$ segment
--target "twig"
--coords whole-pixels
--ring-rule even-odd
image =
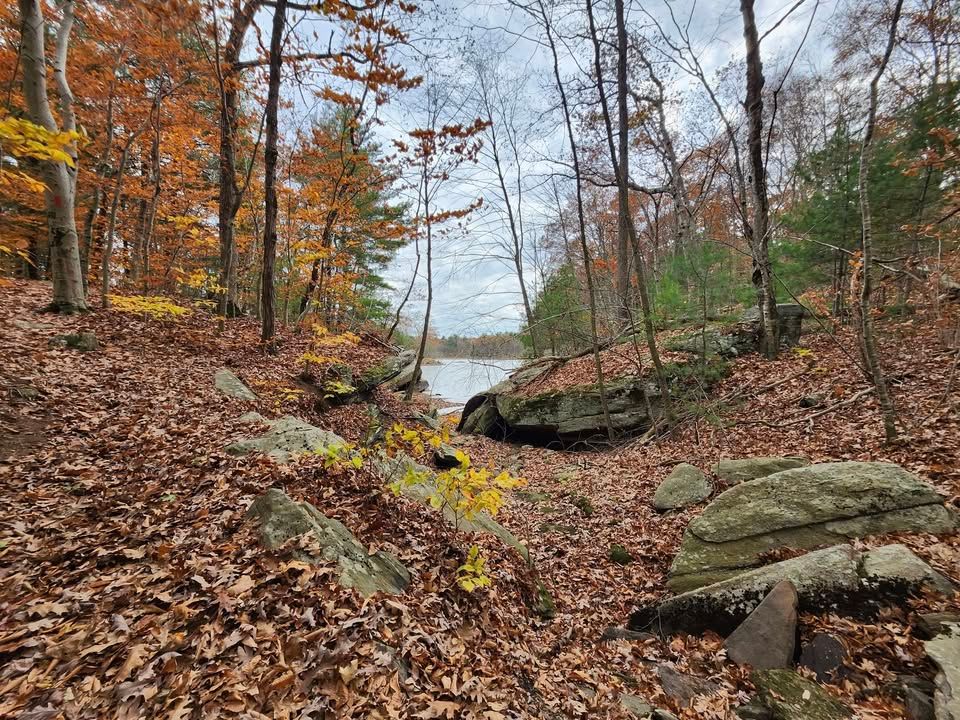
[[[813,414],[793,419],[786,422],[774,423],[764,420],[753,420],[737,422],[735,425],[761,425],[772,428],[779,429],[797,424],[811,421],[817,418],[840,408],[851,404],[860,398],[875,391],[873,387],[869,387],[855,394],[846,400],[839,402]]]

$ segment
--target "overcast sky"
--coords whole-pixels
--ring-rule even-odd
[[[406,61],[412,70],[469,92],[470,80],[460,65],[465,49],[475,42],[492,46],[509,72],[525,77],[522,87],[511,87],[532,118],[539,118],[527,149],[530,159],[524,167],[524,185],[528,188],[522,210],[529,244],[549,215],[545,191],[536,189],[561,168],[548,160],[565,159],[569,153],[558,115],[550,112],[555,96],[547,51],[538,43],[540,33],[529,17],[503,0],[441,0],[421,6],[430,11],[430,20],[417,28],[414,44],[418,51],[406,53]],[[449,209],[460,207],[483,195],[485,207],[470,218],[465,232],[454,234],[438,243],[434,256],[434,303],[431,326],[439,335],[473,335],[520,328],[523,313],[518,283],[512,269],[496,256],[496,241],[510,237],[504,214],[491,182],[494,176],[480,168],[465,168],[462,177],[449,184],[440,201]],[[701,62],[709,74],[742,55],[743,44],[739,0],[676,0],[670,5],[681,24],[688,23]],[[812,27],[794,72],[829,67],[831,52],[827,37],[840,0],[808,0],[762,42],[763,57],[772,68],[775,60],[792,56],[814,14]],[[386,143],[423,123],[418,110],[422,97],[414,90],[382,110],[381,142]],[[400,299],[412,277],[416,255],[412,245],[402,250],[385,273]],[[761,36],[789,11],[797,0],[758,0],[756,13]],[[425,268],[422,264],[414,295],[404,314],[410,329],[422,322],[425,294]],[[646,0],[641,7],[668,28],[669,18],[666,0]],[[572,46],[564,53],[563,74],[570,78],[582,70],[571,55],[584,54],[584,48]],[[693,82],[678,76],[674,88],[687,98],[699,90]],[[629,25],[651,24],[636,2],[629,10]],[[676,122],[689,126],[700,119],[685,116],[682,100]],[[530,267],[528,291],[534,292],[533,271]],[[301,102],[296,114],[302,119],[307,115]],[[686,101],[686,107],[694,106],[692,98]],[[461,120],[469,119],[464,108]]]

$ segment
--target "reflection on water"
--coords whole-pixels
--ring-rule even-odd
[[[463,405],[472,396],[487,389],[503,380],[511,372],[520,366],[522,361],[518,359],[467,359],[443,358],[422,366],[423,379],[429,383],[429,392],[453,403]]]

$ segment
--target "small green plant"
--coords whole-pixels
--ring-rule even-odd
[[[469,549],[466,562],[457,569],[457,581],[460,587],[469,592],[479,588],[488,587],[492,584],[491,578],[486,573],[486,561],[477,545],[472,545]]]

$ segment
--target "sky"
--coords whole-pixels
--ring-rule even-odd
[[[525,192],[522,206],[528,249],[551,215],[547,182],[561,167],[551,161],[568,157],[566,137],[554,108],[556,95],[548,52],[540,43],[538,30],[527,15],[504,0],[440,0],[423,6],[430,16],[414,30],[413,51],[404,52],[403,63],[432,82],[454,87],[453,114],[467,121],[476,115],[460,97],[470,95],[473,84],[461,64],[470,47],[479,44],[490,49],[506,72],[519,78],[504,89],[504,96],[517,98],[532,130],[524,146],[521,173]],[[439,241],[434,254],[434,299],[430,327],[440,335],[474,335],[520,329],[523,315],[519,285],[513,268],[497,257],[497,243],[509,239],[509,228],[487,162],[464,170],[444,187],[439,203],[449,209],[461,207],[482,196],[485,206],[470,217],[464,230]],[[744,52],[739,0],[671,0],[670,6],[681,25],[686,25],[708,76]],[[829,30],[840,0],[807,0],[761,42],[764,62],[792,57],[809,24],[810,31],[794,72],[830,63]],[[422,93],[413,90],[380,111],[379,141],[385,145],[422,123]],[[413,244],[400,251],[384,274],[395,290],[392,300],[397,303],[409,285],[416,264]],[[648,0],[628,6],[628,26],[653,24],[643,10],[667,28],[671,20],[666,0]],[[755,11],[761,36],[792,8],[796,0],[758,0]],[[415,289],[404,313],[408,332],[422,324],[426,292],[425,268],[422,262]],[[690,97],[699,90],[694,81],[679,74],[673,87],[683,98],[672,121],[685,127],[700,120],[685,113],[685,107],[694,107]],[[569,44],[563,51],[561,73],[568,78],[585,71],[576,58],[585,48]],[[527,258],[528,293],[536,290],[532,257]],[[302,119],[311,111],[301,102],[294,113]]]

